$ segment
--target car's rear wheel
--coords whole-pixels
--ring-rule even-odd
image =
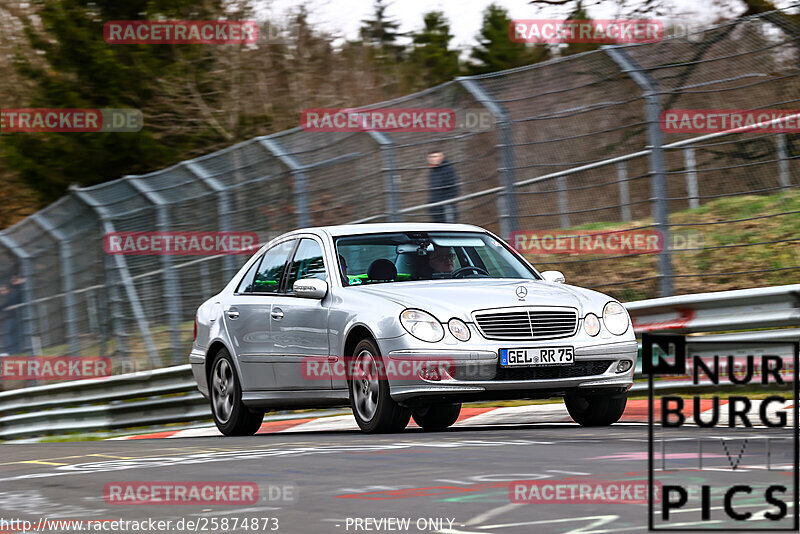
[[[439,404],[427,406],[414,410],[412,414],[414,420],[424,431],[437,431],[442,430],[450,426],[456,422],[460,413],[461,407],[460,403],[454,404]]]
[[[627,401],[627,393],[581,395],[569,392],[565,397],[565,404],[568,411],[573,420],[582,426],[594,427],[599,426],[607,426],[616,423],[622,417]]]
[[[227,350],[223,348],[218,351],[214,358],[209,379],[209,386],[211,406],[216,426],[224,435],[233,436],[254,435],[260,427],[265,414],[251,411],[241,402],[242,393],[241,386],[231,357]]]
[[[389,394],[389,386],[380,354],[376,344],[370,339],[364,339],[355,347],[349,367],[351,374],[349,378],[349,385],[351,405],[357,423],[362,430],[369,433],[401,432],[407,425],[411,415],[410,410],[401,406],[392,399]]]

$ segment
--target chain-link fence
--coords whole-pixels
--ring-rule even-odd
[[[772,133],[761,129],[703,135],[664,132],[658,114],[669,109],[795,109],[800,93],[800,28],[779,12],[730,22],[657,43],[610,47],[531,66],[478,77],[460,78],[426,91],[370,107],[449,108],[459,113],[480,108],[491,114],[494,125],[488,129],[459,128],[449,133],[313,133],[299,128],[260,138],[144,176],[129,176],[93,187],[72,189],[68,196],[0,234],[1,353],[112,356],[116,366],[156,367],[186,362],[195,307],[222,287],[247,257],[228,255],[208,257],[106,255],[102,236],[113,231],[256,231],[261,241],[297,227],[355,222],[428,221],[441,205],[455,206],[458,222],[477,224],[507,237],[514,231],[540,230],[584,231],[659,230],[665,238],[658,253],[552,254],[546,250],[524,251],[540,269],[559,269],[571,283],[593,287],[624,300],[717,289],[741,288],[792,282],[800,266],[798,173],[794,161],[800,153],[800,136],[795,133]],[[426,154],[440,149],[458,178],[458,192],[443,200],[431,195]]]

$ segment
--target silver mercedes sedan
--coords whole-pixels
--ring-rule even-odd
[[[226,435],[255,434],[268,410],[350,405],[359,427],[366,432],[396,432],[405,428],[411,417],[423,430],[442,430],[457,421],[463,401],[563,397],[568,411],[577,423],[588,426],[611,425],[622,417],[633,375],[638,348],[629,316],[621,303],[601,293],[565,284],[563,275],[556,271],[540,272],[497,236],[479,227],[460,224],[365,224],[309,228],[289,232],[267,243],[248,261],[222,291],[198,307],[190,363],[200,391],[210,402],[217,427]]]

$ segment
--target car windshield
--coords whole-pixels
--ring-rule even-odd
[[[355,285],[423,280],[474,278],[539,279],[539,275],[517,258],[503,243],[489,235],[475,232],[401,232],[396,233],[372,234],[340,237],[335,240],[343,281],[347,285]]]

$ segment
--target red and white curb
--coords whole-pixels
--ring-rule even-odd
[[[505,407],[464,407],[454,427],[463,427],[518,425],[541,423],[573,423],[563,403],[546,404]],[[288,432],[353,431],[359,429],[352,414],[335,416],[304,418],[264,422],[256,434],[266,434]],[[199,437],[222,436],[215,426],[169,431],[110,438],[116,440]],[[625,423],[646,423],[648,416],[648,403],[646,399],[629,400],[620,422]],[[774,403],[767,409],[767,415],[773,420],[777,411],[785,409],[789,426],[793,422],[792,401],[781,403]],[[754,399],[747,415],[754,426],[758,426],[760,422],[759,410],[761,401]],[[706,421],[711,418],[712,399],[702,399],[700,407],[702,420]],[[718,425],[727,425],[728,419],[727,401],[721,399]],[[686,423],[693,423],[693,400],[687,397],[682,412],[688,416]],[[409,428],[419,428],[412,419],[409,424]]]

